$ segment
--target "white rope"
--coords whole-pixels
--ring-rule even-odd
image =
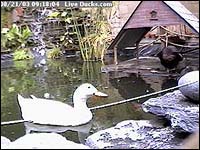
[[[161,38],[160,40],[165,42],[166,43],[170,43],[172,45],[180,47],[189,48],[199,48],[199,44],[198,46],[194,46],[188,45],[189,46],[185,45],[182,45],[171,42],[167,40]]]
[[[27,122],[31,122],[33,121],[23,120],[15,120],[13,121],[1,122],[1,125],[7,125],[19,123]]]
[[[176,89],[182,87],[198,82],[199,81],[195,81],[191,82],[177,86],[163,90],[155,92],[140,96],[133,98],[128,99],[117,102],[115,102],[108,104],[103,105],[90,108],[88,109],[93,110],[94,110],[108,107],[117,105],[133,101],[144,98],[155,95],[165,92]],[[1,125],[7,125],[26,122],[31,122],[33,121],[23,120],[13,120],[15,121],[1,122]]]
[[[180,33],[173,31],[171,31],[163,26],[160,26],[160,27],[170,33],[176,34],[176,35],[188,37],[199,38],[199,36],[193,35],[180,34]]]
[[[99,106],[97,106],[90,108],[90,110],[94,110],[102,108],[104,108],[117,105],[133,101],[144,98],[155,95],[165,92],[176,89],[182,87],[192,84],[196,82],[197,82],[199,81],[195,81],[191,82],[177,86],[173,87],[163,90],[155,92],[140,96],[133,98],[128,99],[117,102],[114,102],[112,103]]]

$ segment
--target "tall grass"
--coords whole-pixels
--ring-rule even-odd
[[[73,11],[71,11],[72,16],[74,25],[74,31],[76,32],[80,49],[81,53],[81,55],[84,61],[99,61],[99,60],[103,61],[104,57],[104,55],[108,46],[110,38],[110,28],[105,16],[103,15],[102,8],[98,8],[95,10],[91,10],[94,12],[90,12],[91,17],[90,19],[86,19],[84,20],[82,25],[83,27],[84,34],[85,35],[81,34],[80,29],[78,25],[78,23],[76,19]]]

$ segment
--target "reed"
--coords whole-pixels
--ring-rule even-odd
[[[84,61],[99,61],[99,60],[103,61],[104,56],[109,43],[110,35],[110,30],[109,25],[104,16],[102,12],[102,8],[99,8],[94,11],[96,12],[91,13],[91,19],[86,19],[84,20],[82,25],[84,34],[81,34],[80,29],[78,25],[78,23],[76,19],[73,11],[71,11],[71,12],[73,19],[72,18],[74,25],[74,31],[76,32],[79,45],[82,57]]]

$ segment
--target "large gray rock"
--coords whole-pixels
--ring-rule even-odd
[[[89,147],[82,144],[75,143],[66,139],[66,138],[56,133],[34,133],[30,134],[27,134],[23,136],[12,142],[9,142],[9,139],[8,139],[4,137],[2,142],[2,137],[1,140],[1,145],[3,142],[3,148],[6,149],[89,149]]]
[[[169,127],[165,128],[159,127],[155,125],[150,124],[150,121],[143,120],[137,121],[132,120],[128,120],[119,123],[114,127],[99,131],[93,134],[86,139],[86,145],[87,145],[92,148],[97,149],[149,149],[153,149],[174,148],[179,145],[179,141],[178,143],[174,138],[176,136],[172,135],[175,133],[174,130]]]
[[[178,90],[175,91],[170,93],[168,93],[160,97],[154,98],[152,98],[148,100],[142,104],[142,108],[145,112],[149,112],[156,115],[165,117],[166,118],[169,120],[170,120],[172,128],[173,128],[178,132],[187,132],[191,133],[195,131],[199,128],[199,105],[194,103],[192,103]]]
[[[194,83],[180,88],[179,89],[182,93],[185,96],[193,100],[198,101],[199,101],[199,71],[194,71],[190,72],[184,75],[179,79],[178,84],[178,85],[182,85],[187,83],[194,82],[196,83]],[[196,82],[194,81],[198,81]]]

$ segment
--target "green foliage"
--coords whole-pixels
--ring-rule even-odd
[[[100,81],[102,80],[100,72],[101,72],[101,68],[102,64],[98,62],[95,62],[87,61],[83,63],[82,70],[82,77],[85,81],[86,82],[88,81],[86,80],[93,81]]]
[[[92,29],[96,31],[95,32],[91,31],[89,31],[89,29],[85,27],[85,31],[88,32],[88,35],[82,38],[82,42],[87,46],[90,51],[88,55],[89,58],[88,59],[98,60],[101,59],[103,61],[104,54],[107,47],[108,47],[109,39],[109,26],[107,22],[103,20],[97,20],[95,23],[96,25],[94,29]]]
[[[34,66],[34,60],[33,59],[31,60],[26,60],[16,61],[12,62],[15,63],[13,65],[15,69],[19,71],[23,71],[24,75],[25,74],[28,72],[33,72],[31,71],[35,69],[31,67]]]
[[[21,60],[28,59],[32,58],[28,53],[27,49],[19,49],[15,51],[13,55],[14,56],[13,60]]]
[[[61,12],[53,12],[47,17],[52,18],[57,18],[60,13]]]
[[[74,9],[70,8],[62,12],[54,12],[50,14],[48,18],[58,18],[62,21],[65,22],[66,27],[66,31],[63,36],[62,34],[60,37],[60,47],[62,47],[67,50],[71,49],[76,50],[80,50],[82,58],[85,61],[95,61],[102,60],[103,62],[103,58],[110,41],[110,27],[108,23],[108,21],[106,21],[106,17],[103,13],[103,8],[101,8],[89,10]]]
[[[15,24],[14,23],[10,29],[6,28],[2,28],[1,35],[2,33],[2,47],[6,49],[10,49],[14,51],[17,49],[22,48],[24,48],[26,46],[28,38],[32,35],[32,33],[29,28],[28,26],[22,27],[20,27]]]
[[[9,87],[8,90],[9,94],[10,93],[15,91],[15,88],[13,87]]]
[[[62,56],[62,52],[59,47],[54,47],[53,49],[47,52],[47,57],[53,59],[54,59],[58,58]]]
[[[60,48],[60,49],[71,50],[79,50],[79,48],[76,34],[73,30],[72,26],[73,24],[72,19],[71,10],[66,8],[61,12],[53,12],[49,15],[47,19],[58,18],[62,24],[64,23],[66,27],[66,32],[64,32],[61,36],[60,34],[60,39],[57,43]],[[79,9],[74,9],[72,10],[76,12],[76,20],[79,22],[81,22],[82,18],[86,15]]]
[[[95,61],[99,60],[103,61],[103,56],[104,58],[105,51],[108,46],[110,39],[110,28],[108,23],[105,18],[105,17],[102,12],[102,8],[100,8],[95,11],[96,12],[91,13],[91,19],[86,19],[83,23],[84,35],[81,34],[80,28],[76,27],[78,26],[78,23],[75,19],[74,24],[74,29],[77,35],[78,40],[80,49],[81,51],[82,57],[84,61]]]

